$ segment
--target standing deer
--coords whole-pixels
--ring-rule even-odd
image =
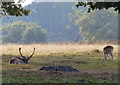
[[[105,61],[107,61],[109,56],[107,55],[111,55],[113,61],[113,46],[107,46],[103,48],[104,55]]]
[[[22,57],[17,57],[13,58],[8,62],[11,64],[28,64],[28,59],[29,61],[35,52],[35,47],[32,54],[28,57],[23,56],[21,52],[21,48],[19,48],[19,52],[21,56]]]

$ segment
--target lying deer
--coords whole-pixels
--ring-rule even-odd
[[[17,57],[13,58],[8,62],[11,64],[28,64],[28,59],[29,61],[35,52],[35,47],[32,54],[28,57],[23,56],[21,52],[21,48],[19,48],[19,52],[21,56],[22,57]]]
[[[104,56],[105,61],[109,59],[108,58],[109,56],[107,55],[111,55],[113,61],[113,46],[107,46],[103,48]]]

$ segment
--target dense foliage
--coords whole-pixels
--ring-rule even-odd
[[[1,30],[2,28],[2,34],[1,36],[3,43],[26,43],[24,44],[35,43],[46,42],[46,31],[41,28],[41,27],[34,23],[29,22],[29,23],[24,22],[20,21],[13,23],[2,27]]]
[[[78,2],[76,5],[78,8],[79,6],[88,7],[88,12],[90,12],[92,10],[97,9],[101,10],[102,9],[106,9],[106,10],[113,7],[115,11],[119,13],[120,15],[120,2]]]
[[[118,20],[117,14],[114,10],[105,10],[101,9],[101,11],[97,10],[91,11],[91,13],[87,13],[86,11],[87,9],[83,7],[79,7],[79,8],[74,7],[76,11],[72,10],[72,6],[73,6],[76,4],[72,2],[62,3],[58,3],[52,2],[50,3],[33,3],[27,6],[31,8],[31,13],[26,17],[12,17],[12,20],[15,21],[21,20],[27,22],[34,22],[41,26],[46,30],[47,30],[47,37],[49,42],[54,42],[69,41],[73,41],[77,42],[81,40],[109,40],[117,39],[118,33]],[[10,23],[10,19],[9,21],[6,17],[3,17],[2,22],[3,24],[7,24]],[[84,11],[80,12],[81,8]],[[71,28],[73,29],[68,29]]]
[[[14,16],[21,16],[25,15],[26,16],[30,13],[30,9],[24,9],[21,4],[17,3],[19,4],[15,4],[15,2],[2,2],[1,8],[0,9],[1,9],[0,13],[0,17],[9,15]]]
[[[21,20],[27,22],[34,22],[41,26],[42,27],[46,30],[47,30],[47,35],[48,35],[47,37],[49,42],[55,42],[70,41],[74,41],[74,38],[76,38],[76,29],[69,29],[71,30],[66,29],[66,25],[69,24],[68,19],[68,15],[69,11],[71,14],[73,11],[71,7],[74,6],[75,3],[64,3],[66,2],[59,3],[61,2],[57,3],[53,2],[54,3],[50,2],[51,3],[47,2],[48,3],[33,3],[27,6],[26,8],[29,8],[30,6],[31,12],[29,15],[30,16],[16,17],[12,17],[11,20],[13,21],[17,21]],[[11,21],[7,18],[5,17],[4,16],[2,20],[3,24],[6,24],[10,22]]]
[[[82,10],[74,10],[76,11],[76,15],[73,15],[75,19],[72,20],[72,22],[74,22],[78,25],[79,31],[83,38],[83,40],[89,41],[98,40],[117,40],[118,38],[118,17],[117,13],[116,13],[111,9],[107,11],[105,10],[97,11],[99,10],[94,11],[90,13],[85,12],[85,9],[84,11]]]

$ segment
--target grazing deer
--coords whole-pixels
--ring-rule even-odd
[[[19,52],[21,56],[22,57],[17,57],[13,58],[8,62],[11,64],[28,64],[28,59],[29,61],[35,52],[35,47],[32,54],[28,57],[23,56],[21,52],[21,48],[19,48]]]
[[[113,51],[113,46],[107,46],[103,48],[105,61],[109,60],[108,59],[108,57],[107,59],[108,55],[111,55],[113,61],[113,53],[112,55]]]

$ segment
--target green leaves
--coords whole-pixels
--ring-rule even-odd
[[[30,14],[30,9],[26,9],[23,11],[24,15],[28,16],[29,12]]]
[[[79,13],[79,11],[80,11],[80,14],[76,14],[77,16],[76,23],[79,27],[80,28],[80,32],[84,40],[88,41],[99,40],[117,40],[118,38],[117,39],[118,33],[118,29],[117,31],[118,27],[117,14],[117,13],[112,12],[115,10],[110,9],[112,10],[108,9],[110,10],[105,11],[107,10],[102,10],[100,11],[96,10],[90,13],[82,12],[84,11],[78,10],[76,10],[77,12],[75,13]]]
[[[23,9],[22,5],[20,4],[16,4],[13,2],[2,2],[2,6],[1,7],[2,11],[0,13],[0,17],[1,15],[4,16],[6,15],[7,17],[7,15],[16,16],[20,17],[21,16],[25,15],[26,16],[30,13],[30,9]]]
[[[95,10],[96,9],[100,10],[105,8],[106,10],[110,8],[114,8],[114,10],[120,14],[120,2],[78,2],[76,5],[77,9],[79,6],[87,7],[88,7],[88,8],[87,12],[91,12],[91,10]]]

